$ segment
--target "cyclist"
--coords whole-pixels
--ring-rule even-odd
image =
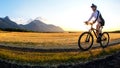
[[[87,25],[90,20],[91,22],[91,20],[94,16],[95,20],[94,19],[93,24],[97,22],[96,29],[96,33],[98,37],[97,40],[97,42],[100,42],[100,39],[102,31],[100,28],[103,26],[104,26],[105,21],[104,20],[101,14],[97,9],[97,6],[94,4],[92,4],[91,7],[93,11],[92,15],[91,16],[88,21],[85,22]]]

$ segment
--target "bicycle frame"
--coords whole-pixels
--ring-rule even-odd
[[[98,31],[94,28],[93,27],[93,23],[88,24],[92,26],[91,27],[88,32],[90,32],[92,35],[92,31],[97,39],[98,36],[95,31]],[[90,42],[89,41],[90,36],[88,35],[87,34],[86,41],[86,42]],[[104,27],[101,27],[101,31],[102,29]]]
[[[89,32],[92,33],[92,31],[97,39],[97,35],[95,31],[97,31],[94,27],[93,29],[93,24],[89,24],[91,25],[91,29],[90,27]]]

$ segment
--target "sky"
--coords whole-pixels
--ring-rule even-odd
[[[101,12],[102,15],[105,20],[106,24],[105,22],[104,30],[109,31],[116,30],[120,30],[120,11],[120,0],[0,0],[0,17],[2,17],[9,16],[11,20],[12,20],[18,23],[19,24],[27,24],[29,19],[34,19],[38,17],[40,17],[42,21],[43,21],[47,24],[52,24],[58,26],[59,26],[65,30],[66,31],[76,31],[87,30],[90,28],[84,24],[84,21],[87,21],[91,15],[92,11],[90,7],[92,3],[96,4],[97,5],[97,9]]]

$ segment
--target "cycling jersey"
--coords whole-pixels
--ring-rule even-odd
[[[90,21],[94,16],[95,20],[97,17],[99,18],[95,21],[100,22],[101,22],[101,20],[99,16],[98,15],[102,14],[100,12],[99,13],[97,9],[96,11],[94,11],[88,21]]]

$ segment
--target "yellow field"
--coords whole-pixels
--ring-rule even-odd
[[[120,44],[116,46],[111,46],[106,48],[104,52],[101,48],[100,48],[92,50],[91,49],[91,53],[89,51],[83,52],[62,52],[58,53],[50,52],[45,53],[39,52],[26,52],[9,49],[0,48],[0,59],[3,58],[1,59],[6,59],[12,61],[25,63],[30,63],[35,64],[33,63],[39,64],[43,64],[45,63],[52,64],[56,63],[57,64],[65,62],[65,63],[68,62],[66,63],[76,62],[74,63],[81,61],[89,60],[100,57],[100,56],[104,56],[105,54],[109,55],[107,54],[114,53],[116,51],[120,50]],[[60,47],[67,48],[78,48],[77,41],[78,43],[78,38],[81,33],[39,33],[23,32],[1,32],[0,35],[0,43],[3,44],[4,44],[12,46],[29,47],[36,47],[51,48],[49,47],[53,48],[57,47],[62,48]],[[110,33],[110,36],[111,40],[118,39],[120,39],[120,33]],[[92,55],[90,54],[92,53]]]
[[[1,32],[0,35],[0,43],[3,44],[7,44],[15,46],[17,45],[18,46],[27,47],[25,46],[30,47],[45,47],[43,48],[51,47],[55,48],[56,47],[61,47],[74,48],[78,47],[77,44],[79,36],[81,33],[40,33],[24,32]],[[110,33],[110,36],[111,40],[117,39],[120,38],[120,33]]]
[[[81,33],[30,33],[26,32],[28,33],[25,33],[21,32],[23,33],[19,32],[4,32],[0,33],[0,41],[1,43],[10,44],[14,44],[14,45],[18,44],[18,46],[25,46],[23,45],[30,47],[28,46],[35,47],[46,47],[57,46],[61,46],[72,45],[72,46],[77,44],[77,40],[79,36]]]

